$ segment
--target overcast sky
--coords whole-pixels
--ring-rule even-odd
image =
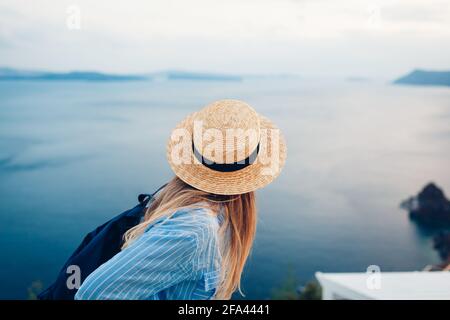
[[[295,73],[311,75],[359,76],[391,78],[415,68],[450,70],[450,0],[400,0],[396,1],[336,0],[134,0],[121,1],[91,0],[67,1],[63,0],[0,0],[0,65],[21,68],[60,70],[96,70],[114,72],[147,72],[166,69],[176,69],[236,73]],[[78,30],[77,19],[78,9],[80,25]]]

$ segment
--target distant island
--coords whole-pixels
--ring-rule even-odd
[[[13,81],[24,80],[47,81],[129,81],[146,80],[146,77],[137,75],[121,75],[89,71],[56,72],[19,70],[10,68],[0,68],[0,80],[6,80]]]
[[[415,196],[410,197],[402,202],[400,207],[408,211],[411,219],[424,226],[431,227],[450,227],[450,202],[446,197],[442,189],[432,182],[429,183]]]
[[[219,81],[241,81],[242,77],[238,76],[214,73],[205,73],[182,71],[166,71],[144,74],[112,74],[93,71],[81,71],[59,72],[21,70],[10,68],[0,68],[0,81],[18,81],[22,80],[35,81],[94,81],[98,82],[105,81],[139,81],[162,80],[168,81],[173,80]]]
[[[187,71],[165,71],[161,72],[153,73],[147,75],[154,79],[173,80],[189,80],[210,81],[242,81],[242,76],[213,73],[185,72]]]
[[[442,86],[450,86],[450,71],[429,71],[417,69],[410,73],[397,79],[392,83],[396,84],[417,85]]]
[[[366,77],[356,76],[351,76],[346,78],[346,81],[353,82],[369,82],[370,80],[370,79]]]

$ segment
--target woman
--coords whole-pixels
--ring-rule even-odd
[[[253,243],[256,227],[256,208],[254,191],[268,184],[278,176],[286,158],[286,149],[284,140],[279,131],[269,120],[261,116],[246,103],[235,100],[220,100],[185,118],[173,131],[167,149],[168,162],[176,175],[158,195],[148,208],[141,223],[128,231],[125,235],[123,250],[88,276],[76,294],[76,299],[229,299],[236,290],[240,290],[241,275]]]

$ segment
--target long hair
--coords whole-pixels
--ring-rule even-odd
[[[219,229],[219,249],[222,256],[220,281],[214,299],[230,299],[234,291],[238,290],[242,294],[240,282],[244,266],[251,250],[256,230],[256,204],[254,192],[229,196],[213,194],[199,190],[187,184],[175,176],[156,197],[147,210],[141,223],[127,231],[124,236],[124,244],[122,249],[126,247],[134,240],[141,235],[150,224],[157,219],[164,216],[169,217],[180,208],[187,207],[206,206],[216,214],[221,210],[224,216],[223,222]]]

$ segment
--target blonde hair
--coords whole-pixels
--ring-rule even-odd
[[[187,184],[175,176],[158,194],[145,213],[143,222],[125,232],[123,248],[127,247],[131,242],[141,235],[150,224],[157,219],[164,216],[170,217],[178,209],[184,207],[191,207],[206,206],[216,214],[222,211],[224,219],[219,229],[219,236],[221,240],[219,244],[222,256],[221,267],[221,278],[215,294],[215,299],[230,299],[234,291],[238,290],[243,295],[240,285],[241,275],[245,264],[251,250],[256,230],[256,204],[254,192],[230,196],[213,194],[199,190]]]

